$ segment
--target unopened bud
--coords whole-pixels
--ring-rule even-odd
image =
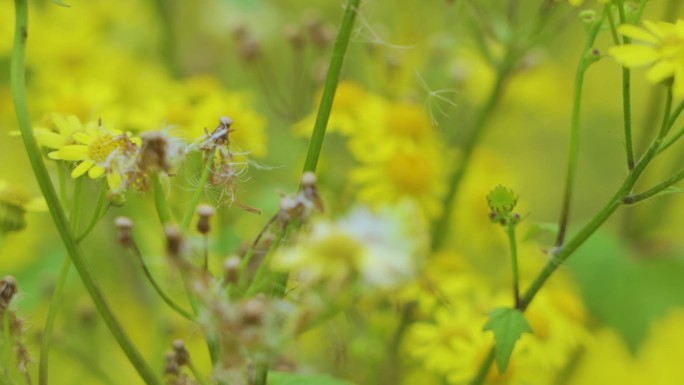
[[[119,243],[125,247],[130,247],[133,243],[133,239],[132,235],[131,230],[133,226],[133,222],[130,218],[121,216],[116,218],[115,219],[115,225],[119,230],[119,234],[118,239]]]
[[[297,27],[293,26],[288,26],[285,31],[285,34],[293,50],[297,51],[301,51],[305,46],[306,42],[302,33]]]
[[[197,225],[197,229],[201,234],[205,235],[209,233],[211,229],[210,222],[210,218],[215,214],[215,210],[212,206],[206,205],[201,205],[197,208],[196,212],[199,218]]]
[[[233,123],[233,121],[230,117],[222,116],[221,118],[220,116],[219,123],[222,125],[226,127],[230,127]]]
[[[183,236],[179,228],[173,224],[165,226],[164,230],[166,239],[166,245],[167,253],[170,257],[175,258],[180,258],[181,256],[183,245]]]
[[[242,312],[242,320],[244,324],[249,325],[257,325],[261,323],[265,314],[266,309],[265,304],[263,299],[258,298],[254,298],[249,300],[243,305]]]
[[[175,340],[173,343],[173,347],[175,355],[175,359],[178,366],[182,366],[190,364],[190,359],[188,351],[186,350],[184,342],[181,340]]]
[[[164,373],[166,375],[172,376],[176,376],[180,374],[180,369],[176,361],[176,354],[173,352],[167,352],[165,355],[165,361],[166,363]]]
[[[233,255],[229,257],[225,260],[223,265],[224,271],[224,279],[226,283],[230,283],[232,284],[237,283],[239,276],[239,269],[241,261],[238,256]]]

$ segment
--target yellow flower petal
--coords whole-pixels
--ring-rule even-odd
[[[655,48],[650,46],[632,45],[626,45],[622,46],[611,47],[608,51],[608,54],[625,67],[632,68],[647,65],[657,60],[660,56]]]
[[[91,179],[95,179],[100,177],[101,176],[105,173],[105,169],[101,166],[97,165],[94,165],[93,167],[88,170],[88,175]]]
[[[647,80],[652,83],[659,83],[666,79],[670,78],[674,75],[675,67],[674,63],[667,61],[663,61],[661,60],[653,65],[647,72],[646,75]]]
[[[53,149],[59,149],[67,145],[66,139],[62,136],[54,132],[44,129],[40,128],[36,128],[34,131],[35,136],[38,143],[45,147]]]
[[[72,171],[71,176],[73,179],[80,177],[93,167],[94,163],[90,160],[84,160]]]
[[[619,33],[623,35],[632,39],[650,43],[656,44],[660,41],[656,37],[642,28],[638,27],[634,25],[626,24],[622,24],[618,29]]]
[[[684,97],[684,65],[676,66],[674,75],[675,79],[673,87],[673,95],[678,98]]]
[[[109,187],[111,191],[116,192],[121,189],[121,185],[122,179],[120,174],[118,173],[109,173],[107,176],[107,182]]]
[[[56,151],[49,153],[49,157],[52,159],[65,160],[72,161],[83,160],[88,157],[88,147],[83,145],[67,145]]]
[[[86,145],[90,145],[95,139],[93,136],[87,133],[83,132],[76,132],[73,136],[75,140],[82,144]]]

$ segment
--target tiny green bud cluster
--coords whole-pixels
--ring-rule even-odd
[[[498,223],[503,226],[510,224],[516,225],[520,220],[520,215],[513,212],[518,200],[517,194],[511,189],[501,185],[499,185],[492,189],[487,196],[487,200],[490,211],[489,217],[493,223]]]

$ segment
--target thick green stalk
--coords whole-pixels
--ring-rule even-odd
[[[360,0],[348,0],[345,9],[345,13],[339,30],[337,36],[329,66],[316,119],[310,141],[304,166],[304,172],[310,171],[315,172],[322,147],[339,79],[354,23]]]
[[[54,222],[70,257],[98,311],[129,360],[146,383],[157,385],[161,383],[149,366],[144,360],[122,328],[108,304],[78,245],[72,232],[70,226],[51,181],[30,124],[25,87],[25,51],[28,34],[28,9],[27,0],[14,0],[16,21],[14,47],[11,59],[11,87],[18,123],[30,162],[45,199]]]
[[[48,385],[48,368],[49,352],[54,324],[61,300],[69,271],[71,266],[71,260],[66,255],[61,268],[58,280],[52,296],[45,325],[41,339],[41,347],[39,365],[39,385]]]
[[[585,74],[590,65],[596,60],[593,54],[593,46],[599,31],[608,12],[609,6],[605,6],[601,17],[597,20],[589,31],[582,55],[577,68],[575,84],[573,108],[571,121],[570,140],[567,167],[565,186],[559,222],[559,229],[556,241],[556,247],[562,246],[564,242],[568,224],[577,166],[579,157],[580,132],[581,100]]]

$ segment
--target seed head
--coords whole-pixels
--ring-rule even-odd
[[[118,239],[119,243],[125,247],[130,247],[133,243],[133,239],[132,235],[131,230],[133,226],[133,222],[130,218],[122,216],[118,216],[120,217],[115,218],[115,225],[119,230],[119,234]]]
[[[197,225],[197,231],[204,235],[208,234],[211,228],[210,223],[210,218],[215,214],[215,210],[212,206],[208,205],[201,205],[197,208],[196,212],[199,218]]]
[[[0,282],[0,309],[6,309],[9,305],[12,299],[18,290],[16,279],[10,275],[6,275]]]
[[[225,282],[233,284],[237,282],[239,277],[239,270],[241,259],[237,256],[233,255],[228,257],[224,262],[223,266],[224,270],[224,278]]]
[[[183,245],[183,236],[181,230],[176,226],[172,224],[165,226],[164,231],[165,232],[167,253],[170,257],[175,258],[180,258],[182,253]]]

